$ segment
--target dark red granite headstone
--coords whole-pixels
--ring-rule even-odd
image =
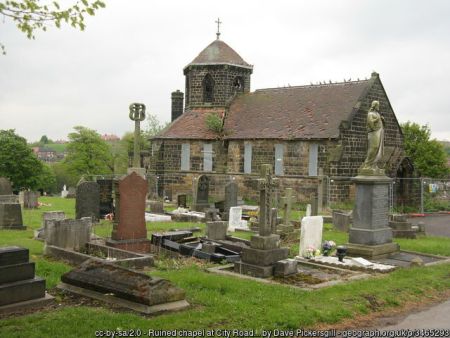
[[[147,238],[147,232],[145,218],[145,204],[148,187],[147,181],[137,173],[133,172],[128,175],[116,181],[116,201],[113,230],[110,240],[107,240],[107,245],[131,251],[140,252],[149,252],[150,248],[150,242]]]

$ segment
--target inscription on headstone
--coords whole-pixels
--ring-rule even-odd
[[[240,228],[241,226],[242,212],[242,208],[240,207],[231,207],[229,211],[229,216],[228,227],[229,231],[233,231],[237,228]]]
[[[108,214],[113,213],[113,180],[109,179],[99,179],[98,178],[97,183],[99,187],[99,212],[101,217],[103,217]]]
[[[305,257],[309,254],[307,252],[310,250],[314,250],[321,249],[322,238],[323,224],[323,216],[307,216],[302,219],[301,224],[300,246],[299,251],[299,257]]]

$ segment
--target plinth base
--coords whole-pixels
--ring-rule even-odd
[[[349,242],[351,243],[365,245],[379,245],[388,243],[392,242],[392,238],[393,236],[391,227],[384,227],[376,229],[370,229],[358,228],[354,227],[349,230]]]
[[[397,243],[388,243],[377,245],[368,245],[354,244],[350,243],[345,246],[347,246],[347,255],[354,257],[361,257],[369,259],[385,258],[394,253],[398,252],[401,249]]]
[[[243,261],[239,261],[234,263],[234,272],[245,275],[247,275],[259,278],[267,278],[272,276],[274,272],[274,265],[266,266],[262,266],[241,262]]]
[[[128,251],[136,252],[141,253],[149,253],[150,251],[151,246],[151,242],[150,240],[146,238],[141,238],[143,239],[120,240],[108,239],[106,241],[106,245],[112,247]]]

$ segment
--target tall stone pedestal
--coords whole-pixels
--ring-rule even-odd
[[[382,258],[386,257],[399,250],[398,244],[392,242],[392,230],[389,226],[389,185],[392,180],[385,176],[358,176],[352,179],[356,186],[356,194],[355,207],[353,213],[353,225],[349,232],[349,241],[347,254],[351,256],[360,256],[371,259]]]

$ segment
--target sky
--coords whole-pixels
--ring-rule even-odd
[[[7,48],[7,56],[0,56],[0,129],[13,129],[30,142],[39,140],[43,134],[54,140],[65,139],[75,126],[81,125],[99,132],[121,136],[135,127],[128,117],[128,105],[133,102],[141,102],[161,121],[170,121],[171,92],[178,89],[184,92],[183,68],[216,38],[217,18],[221,20],[221,39],[238,52],[243,59],[254,66],[251,89],[326,82],[370,77],[372,71],[378,72],[400,123],[410,121],[429,125],[433,138],[450,141],[450,1],[382,0],[282,0],[278,1],[252,0],[178,0],[153,1],[143,0],[105,0],[106,8],[86,20],[87,28],[83,33],[70,27],[37,32],[35,41],[27,39],[8,18],[0,16],[0,41]],[[62,4],[76,2],[72,0],[62,0]]]

